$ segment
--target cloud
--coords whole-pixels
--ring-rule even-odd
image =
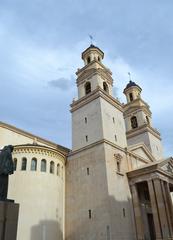
[[[52,80],[48,81],[48,85],[54,88],[57,88],[64,91],[69,90],[71,88],[72,88],[74,82],[74,78],[69,79],[65,78],[58,78],[60,79]]]

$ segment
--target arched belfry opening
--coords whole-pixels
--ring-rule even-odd
[[[130,101],[133,101],[133,94],[131,93],[129,93],[129,97]]]
[[[132,129],[134,129],[138,127],[138,123],[137,118],[138,117],[134,116],[132,117],[131,118],[131,125]]]
[[[91,83],[89,82],[88,81],[85,85],[85,95],[89,94],[91,91]]]
[[[150,124],[150,122],[148,116],[146,116],[146,121],[149,126]]]
[[[106,82],[103,82],[103,90],[108,93],[109,93],[109,91],[108,86]]]
[[[91,61],[90,55],[87,59],[87,63],[88,65]]]

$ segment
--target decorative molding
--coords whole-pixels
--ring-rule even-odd
[[[126,133],[127,139],[129,139],[133,137],[137,136],[146,132],[150,132],[152,134],[157,138],[160,140],[161,140],[161,137],[159,132],[158,131],[147,124],[145,124],[137,128],[131,130],[127,132]]]
[[[113,85],[113,80],[110,74],[107,70],[99,68],[97,69],[93,68],[89,68],[91,69],[84,70],[84,72],[78,77],[76,81],[77,85],[78,86],[91,79],[93,76],[98,75],[102,78],[107,80],[108,83],[112,85]]]
[[[30,146],[24,145],[26,146],[15,146],[14,149],[13,154],[15,158],[15,155],[22,154],[22,155],[25,154],[37,154],[39,155],[52,157],[57,158],[63,162],[65,165],[66,159],[66,157],[64,155],[57,151],[53,149],[49,149],[44,147],[33,145],[35,146]]]
[[[73,112],[78,109],[96,99],[100,97],[101,97],[109,103],[120,110],[122,113],[123,111],[122,104],[116,99],[114,98],[102,89],[100,87],[96,87],[98,88],[94,90],[90,93],[83,97],[78,100],[74,101],[71,105],[71,112]]]

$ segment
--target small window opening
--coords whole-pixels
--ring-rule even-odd
[[[117,160],[117,170],[119,173],[121,169],[120,168],[120,161]]]
[[[90,57],[87,58],[87,63],[89,64],[91,61]]]
[[[98,55],[98,60],[100,63],[100,57]]]
[[[138,124],[136,116],[133,116],[131,119],[131,126],[133,129],[138,127]]]
[[[131,92],[129,95],[130,101],[133,101],[133,94]]]
[[[87,168],[87,175],[89,175],[89,168]]]
[[[92,216],[91,211],[92,210],[88,210],[89,215],[89,219],[91,219]]]
[[[115,137],[115,141],[117,141],[117,135],[113,136]]]
[[[15,172],[17,168],[17,160],[18,159],[14,158],[13,163],[13,168]]]
[[[115,123],[115,118],[113,116],[112,121],[113,119],[113,123]]]
[[[103,87],[104,91],[108,93],[108,86],[106,82],[103,82]]]
[[[88,136],[86,134],[85,138],[86,136],[86,142],[88,142]]]
[[[125,207],[124,209],[123,207],[123,217],[126,217]]]
[[[22,161],[21,170],[25,171],[27,166],[27,159],[26,158],[22,158]]]
[[[90,93],[91,91],[91,84],[92,83],[88,82],[85,84],[85,93],[86,95]]]
[[[37,169],[37,159],[35,158],[34,157],[31,161],[31,171],[36,171]]]
[[[109,225],[106,227],[107,237],[106,239],[108,240],[112,239],[110,237],[110,229]]]
[[[87,117],[85,117],[85,123],[87,123]]]

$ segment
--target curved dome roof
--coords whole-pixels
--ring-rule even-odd
[[[131,87],[137,87],[141,89],[141,87],[134,82],[130,80],[128,84],[127,84],[125,89],[123,90],[126,90]]]
[[[102,50],[96,46],[92,44],[85,50],[84,51],[82,54],[82,58],[86,52],[91,49],[97,49],[101,54],[103,59],[104,54]]]

